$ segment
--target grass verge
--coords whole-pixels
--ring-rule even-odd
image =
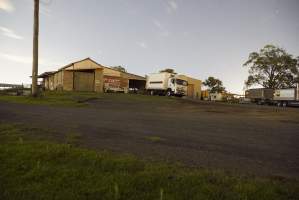
[[[40,96],[35,98],[30,96],[16,96],[4,95],[0,95],[0,101],[12,102],[14,103],[29,104],[40,105],[61,106],[66,106],[77,107],[84,106],[86,105],[84,101],[84,99],[91,98],[93,94],[87,93],[89,94],[81,93],[53,92],[45,92]]]
[[[143,161],[129,155],[112,154],[107,152],[98,152],[76,147],[69,144],[51,142],[40,137],[36,139],[33,134],[43,135],[43,130],[26,128],[22,125],[6,124],[0,124],[0,199],[97,199],[118,200],[125,199],[148,200],[158,199],[163,200],[172,199],[202,199],[206,200],[213,199],[227,199],[231,200],[240,199],[248,200],[253,199],[265,200],[272,199],[299,199],[299,189],[298,182],[293,180],[270,179],[232,175],[222,172],[197,169],[188,169],[180,166]]]
[[[169,98],[156,96],[140,95],[131,94],[111,93],[106,93],[84,92],[64,92],[48,91],[42,93],[41,97],[34,98],[30,96],[20,96],[0,95],[0,101],[12,102],[14,103],[42,105],[59,106],[81,107],[88,106],[87,102],[91,100],[100,99],[117,101],[120,100],[120,101],[133,103],[140,102],[153,102],[159,103],[163,102],[167,103],[175,100],[173,98]]]

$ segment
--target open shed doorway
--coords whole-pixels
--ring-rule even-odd
[[[129,91],[132,93],[140,93],[144,91],[145,89],[146,82],[145,80],[129,79]]]

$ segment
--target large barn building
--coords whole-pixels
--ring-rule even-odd
[[[86,59],[71,63],[53,72],[46,72],[38,76],[42,79],[43,87],[47,90],[75,91],[88,91],[101,92],[106,91],[123,92],[127,93],[130,89],[133,90],[139,90],[144,89],[146,80],[145,77],[140,76],[132,74],[126,72],[122,72],[102,65],[87,57]]]

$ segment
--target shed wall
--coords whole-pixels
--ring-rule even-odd
[[[121,77],[114,76],[110,76],[104,75],[104,87],[105,91],[125,92],[128,91],[129,83],[128,84],[128,79],[125,79]]]
[[[188,87],[189,91],[187,91],[188,96],[192,97],[193,98],[201,98],[201,84],[202,84],[201,80],[196,79],[183,75],[179,75],[178,77],[182,79],[187,81],[189,83],[187,84],[193,85]]]
[[[103,69],[96,69],[95,72],[95,92],[103,92],[104,82]]]
[[[74,74],[73,76],[73,71],[68,71],[64,70],[63,77],[63,90],[66,91],[72,91],[74,87],[73,84],[73,80]]]

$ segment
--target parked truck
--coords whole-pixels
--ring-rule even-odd
[[[295,88],[277,89],[276,89],[274,93],[273,102],[278,106],[284,106],[282,107],[291,106],[299,106],[299,84],[297,84]]]
[[[166,72],[163,72],[159,73],[153,73],[148,75],[146,81],[146,90],[152,95],[156,95],[177,96],[183,96],[187,95],[187,85],[188,85],[187,81],[182,79],[178,78],[178,75],[171,73]]]
[[[247,98],[251,100],[251,102],[256,103],[260,105],[265,104],[271,104],[273,100],[274,89],[260,88],[256,88],[254,89],[250,89],[245,91],[245,98]]]

